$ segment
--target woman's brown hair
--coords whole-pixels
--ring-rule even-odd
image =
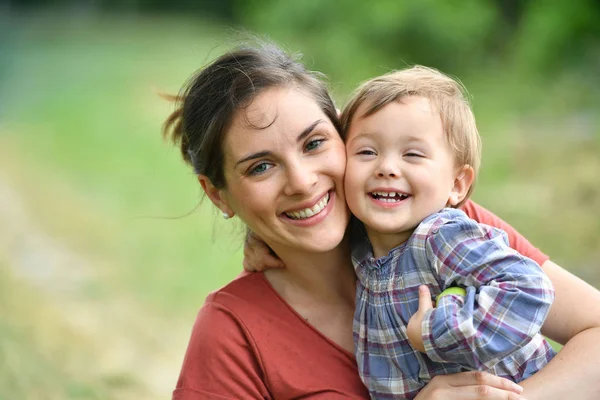
[[[184,161],[193,167],[195,173],[207,176],[216,188],[225,188],[223,143],[225,135],[235,113],[247,106],[264,90],[276,87],[296,87],[311,95],[339,132],[340,126],[335,105],[320,74],[310,71],[299,61],[301,56],[297,54],[290,56],[278,46],[271,43],[263,42],[254,47],[240,47],[221,56],[193,75],[183,87],[180,95],[171,97],[177,104],[176,110],[168,117],[163,127],[163,136],[179,146]]]

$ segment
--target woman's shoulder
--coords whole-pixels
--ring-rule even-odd
[[[288,313],[287,307],[282,307],[281,300],[266,280],[263,274],[259,272],[251,273],[243,272],[230,282],[218,289],[208,294],[203,305],[198,312],[194,329],[199,330],[206,328],[212,330],[217,326],[229,327],[233,324],[238,325],[243,332],[259,324],[271,315],[276,315],[281,318],[286,318]]]
[[[542,265],[549,260],[549,257],[534,246],[523,236],[510,225],[488,210],[472,201],[468,200],[461,208],[469,217],[480,223],[488,225],[503,230],[508,237],[510,247],[516,250],[520,253],[534,260],[540,265]]]
[[[269,292],[263,279],[259,273],[243,273],[224,286],[208,294],[203,305],[198,312],[194,326],[193,333],[197,334],[202,332],[213,333],[222,330],[233,332],[229,329],[234,325],[237,325],[239,334],[245,332],[243,320],[247,320],[252,318],[256,312],[260,310],[259,303],[264,302],[263,298],[269,296]],[[213,338],[219,342],[225,336],[219,335]]]
[[[208,329],[214,331],[215,327],[229,328],[233,325],[237,326],[236,331],[254,337],[257,331],[262,333],[265,325],[273,326],[273,319],[291,324],[298,323],[296,315],[291,308],[275,291],[261,272],[243,272],[223,287],[208,294],[204,304],[199,311],[194,329],[199,330]]]
[[[264,372],[264,364],[251,328],[253,317],[252,312],[258,308],[244,305],[251,302],[252,295],[260,292],[260,280],[250,274],[247,276],[241,275],[225,286],[208,295],[195,320],[179,379],[173,398],[218,398],[252,398],[262,398],[269,393],[262,378]]]
[[[265,298],[271,298],[276,295],[264,277],[263,273],[259,272],[250,273],[248,272],[242,272],[230,282],[218,289],[208,294],[204,304],[219,304],[236,308],[242,306],[248,306],[248,300],[259,301]]]

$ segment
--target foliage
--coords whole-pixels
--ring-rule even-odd
[[[413,1],[383,0],[372,2],[353,0],[334,2],[315,0],[292,2],[273,0],[262,0],[258,2],[240,2],[240,8],[236,8],[238,18],[261,32],[266,31],[285,39],[302,38],[303,43],[310,43],[310,53],[327,72],[339,76],[336,67],[355,69],[365,76],[382,73],[382,67],[392,69],[415,63],[433,66],[451,74],[469,74],[496,66],[522,73],[551,75],[567,66],[582,65],[591,70],[598,70],[600,66],[598,51],[600,47],[600,3],[589,0],[527,2],[523,1],[486,0],[446,1],[433,0]]]

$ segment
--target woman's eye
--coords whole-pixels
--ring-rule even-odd
[[[272,165],[264,162],[257,165],[250,169],[249,174],[250,175],[259,175],[267,171],[268,169],[272,168]]]
[[[311,151],[319,147],[325,140],[326,139],[314,139],[316,140],[312,140],[306,144],[305,149],[307,151]]]

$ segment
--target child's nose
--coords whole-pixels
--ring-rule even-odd
[[[391,171],[387,172],[379,172],[378,175],[380,177],[389,177],[394,178],[398,175],[395,172]]]
[[[377,176],[380,178],[396,178],[400,176],[400,172],[398,167],[396,163],[392,160],[387,159],[382,161],[377,170]]]

